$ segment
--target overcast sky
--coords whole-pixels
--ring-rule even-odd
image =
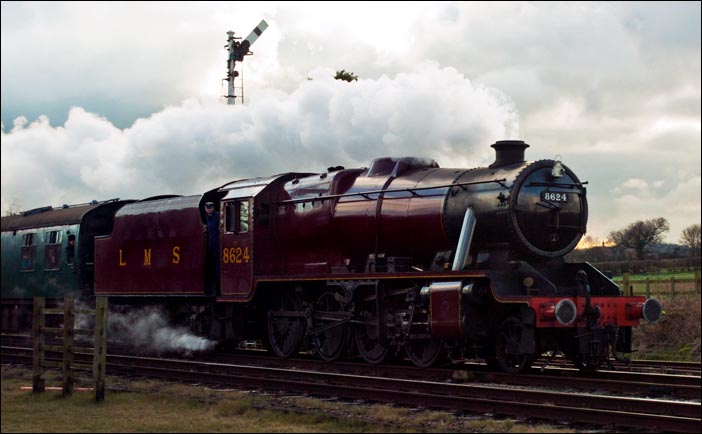
[[[197,194],[234,179],[293,171],[323,171],[330,166],[360,167],[381,156],[418,156],[436,159],[442,167],[479,167],[493,162],[492,142],[516,138],[528,142],[527,160],[560,157],[588,186],[590,216],[587,233],[598,240],[636,220],[664,217],[670,222],[669,242],[678,242],[683,228],[701,221],[700,2],[584,3],[421,3],[281,3],[271,2],[175,3],[1,2],[2,211],[115,198],[139,198],[166,193]],[[226,92],[226,31],[245,38],[263,18],[270,24],[244,61],[245,105],[227,106],[220,96]],[[336,70],[353,71],[359,81],[349,83],[332,79]]]

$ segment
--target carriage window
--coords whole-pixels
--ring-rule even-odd
[[[28,233],[23,235],[23,246],[32,246],[36,245],[36,233]]]
[[[51,244],[45,246],[44,265],[44,270],[58,270],[60,267],[61,244]]]
[[[20,271],[25,272],[30,272],[34,271],[35,264],[37,233],[28,233],[23,235],[21,251],[20,267]]]
[[[47,244],[59,244],[61,241],[61,232],[59,231],[49,231],[47,234]]]
[[[60,268],[61,242],[61,231],[48,231],[47,236],[44,257],[44,270],[57,270]]]

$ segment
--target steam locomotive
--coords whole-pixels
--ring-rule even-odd
[[[306,348],[327,362],[358,354],[369,363],[378,364],[391,357],[406,357],[419,367],[427,367],[447,358],[481,358],[509,373],[520,373],[544,352],[561,352],[583,370],[596,370],[611,356],[620,359],[631,350],[631,330],[643,319],[654,323],[662,312],[657,300],[624,295],[615,283],[588,263],[567,263],[563,258],[576,246],[586,230],[588,211],[585,184],[559,160],[524,161],[526,142],[501,140],[492,145],[497,157],[489,167],[445,170],[432,160],[417,158],[377,158],[366,168],[331,167],[324,173],[285,173],[269,177],[238,180],[195,196],[161,196],[138,200],[116,200],[56,209],[49,207],[2,218],[2,330],[22,327],[31,308],[29,297],[108,296],[112,307],[124,309],[153,303],[168,310],[174,322],[189,326],[193,332],[225,343],[260,339],[276,356],[289,357]],[[212,201],[220,211],[218,258],[208,257],[204,204]],[[68,238],[76,240],[75,257],[69,260]],[[216,272],[207,264],[213,259],[220,262]]]

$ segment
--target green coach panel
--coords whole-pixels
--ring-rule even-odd
[[[16,215],[2,217],[1,222],[2,273],[1,286],[1,293],[4,305],[13,301],[24,300],[37,296],[50,298],[77,297],[83,292],[91,292],[93,276],[94,237],[111,232],[114,222],[114,214],[126,201],[111,200],[106,202],[72,206],[64,206],[60,208],[45,207],[23,212]]]
[[[95,204],[54,209],[50,207],[41,208],[2,218],[2,270],[1,289],[3,302],[13,299],[24,299],[36,296],[55,298],[77,295],[80,288],[80,277],[78,273],[80,254],[78,247],[80,239],[80,223],[85,214],[99,205]],[[69,239],[73,246],[73,254],[69,254]]]

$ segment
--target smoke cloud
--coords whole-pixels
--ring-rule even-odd
[[[17,118],[9,131],[2,130],[2,211],[27,209],[40,206],[79,203],[116,197],[137,199],[160,194],[197,194],[237,179],[294,171],[322,172],[329,166],[366,167],[372,158],[387,156],[414,156],[432,158],[445,167],[472,167],[492,160],[492,151],[488,146],[498,139],[518,138],[519,118],[512,100],[499,90],[475,84],[454,68],[441,68],[437,63],[429,61],[417,65],[412,72],[349,83],[333,79],[334,70],[317,68],[291,93],[274,90],[261,90],[249,104],[228,106],[217,100],[191,99],[138,120],[129,128],[119,129],[107,119],[78,107],[72,108],[64,125],[54,127],[45,115],[30,123],[23,117]]]

